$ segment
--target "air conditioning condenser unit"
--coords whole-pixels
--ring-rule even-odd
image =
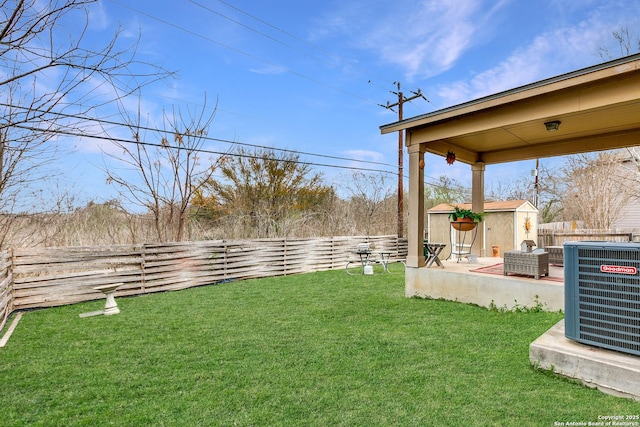
[[[570,242],[564,244],[565,298],[565,333],[566,337],[585,344],[619,351],[640,356],[640,243],[624,242]]]

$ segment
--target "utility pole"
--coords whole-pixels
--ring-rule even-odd
[[[397,234],[399,238],[403,236],[403,231],[404,227],[403,222],[403,150],[403,131],[398,131],[398,184],[397,227]],[[386,105],[380,105],[395,112],[394,107],[398,107],[398,121],[403,121],[403,106],[404,102],[408,102],[418,98],[428,99],[422,94],[420,88],[416,92],[410,91],[414,95],[408,98],[403,95],[400,82],[394,82],[397,86],[397,92],[392,91],[390,92],[398,96],[398,102],[391,104],[388,101]]]

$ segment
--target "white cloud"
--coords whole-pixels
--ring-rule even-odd
[[[104,6],[104,2],[100,1],[90,5],[88,9],[89,13],[88,17],[88,21],[90,25],[93,30],[105,30],[109,24],[109,20],[106,12]]]
[[[260,68],[251,68],[250,71],[258,74],[275,75],[282,74],[288,72],[288,70],[286,67],[277,65],[266,65]]]
[[[348,150],[343,153],[349,157],[359,160],[372,161],[383,161],[384,159],[383,154],[379,152],[375,151],[367,150]]]
[[[393,9],[386,14],[386,19],[379,22],[363,34],[362,45],[367,49],[376,51],[383,61],[404,68],[406,79],[424,78],[438,74],[451,68],[463,53],[482,40],[493,31],[493,27],[486,24],[509,2],[505,0],[496,3],[479,0],[462,0],[454,2],[443,2],[439,0],[423,0],[417,5],[412,1],[393,2]]]
[[[602,62],[598,54],[599,48],[609,45],[612,39],[611,32],[624,24],[619,21],[619,13],[610,18],[604,9],[595,9],[591,14],[581,21],[572,24],[568,23],[561,27],[543,33],[534,38],[529,44],[514,51],[506,58],[494,67],[479,73],[469,80],[459,80],[442,86],[437,89],[440,105],[451,105],[510,89]]]

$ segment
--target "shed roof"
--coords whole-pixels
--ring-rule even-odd
[[[538,210],[527,200],[510,200],[506,201],[492,201],[484,203],[484,212],[490,212],[517,211],[517,210],[536,211]],[[457,203],[453,204],[443,203],[428,209],[428,213],[445,213],[454,212],[452,206],[456,206],[465,209],[471,209],[471,203]]]

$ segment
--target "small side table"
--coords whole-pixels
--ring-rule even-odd
[[[120,311],[115,300],[114,294],[117,289],[124,284],[122,283],[115,283],[94,287],[93,289],[100,291],[105,295],[106,299],[105,306],[104,310],[102,310],[91,312],[83,313],[78,316],[82,318],[100,315],[111,315],[118,314]]]
[[[509,273],[532,276],[536,279],[540,279],[540,277],[549,275],[549,253],[541,251],[528,252],[514,251],[509,251],[504,253],[504,268],[503,273],[506,277]]]
[[[442,251],[446,246],[446,244],[438,243],[424,243],[426,255],[426,267],[431,267],[435,261],[435,263],[442,268],[444,268],[444,266],[439,258],[439,256]]]

